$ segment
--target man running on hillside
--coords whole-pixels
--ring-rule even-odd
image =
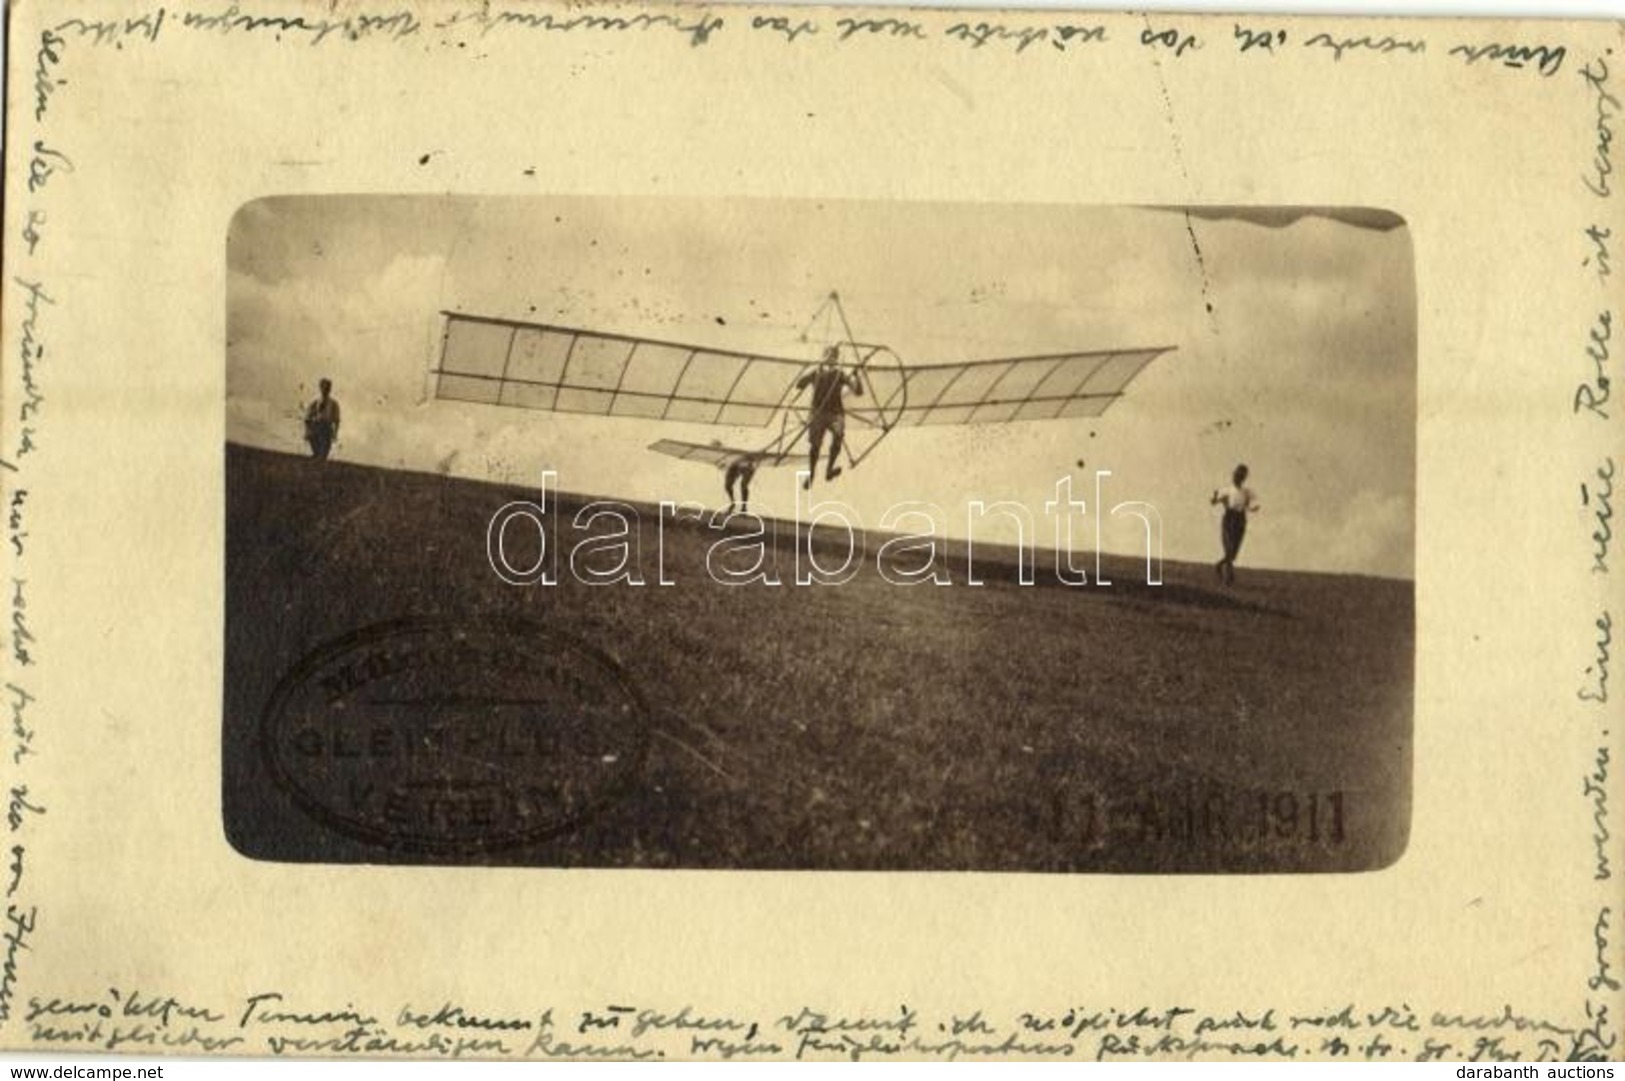
[[[830,432],[832,439],[827,460],[826,481],[832,481],[842,473],[837,459],[844,444],[845,419],[844,392],[849,389],[854,395],[862,396],[862,384],[855,371],[843,371],[838,364],[839,349],[836,345],[825,349],[820,365],[802,376],[795,385],[798,392],[811,386],[813,390],[807,432],[809,447],[808,475],[803,482],[804,489],[810,489],[815,474],[825,431]]]
[[[1233,472],[1230,488],[1214,491],[1210,498],[1210,505],[1222,505],[1224,510],[1221,526],[1222,557],[1215,566],[1216,574],[1227,584],[1234,583],[1234,566],[1244,539],[1248,515],[1259,511],[1254,491],[1246,485],[1250,469],[1244,464],[1239,464]]]

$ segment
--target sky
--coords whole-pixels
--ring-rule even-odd
[[[550,468],[564,490],[643,502],[725,503],[717,470],[646,451],[660,437],[760,447],[769,431],[568,415],[433,399],[444,310],[814,360],[826,330],[814,315],[836,290],[858,340],[885,343],[908,365],[1086,350],[1169,346],[1098,419],[894,430],[870,459],[812,497],[841,499],[869,527],[902,501],[936,505],[944,534],[966,535],[971,501],[1012,501],[1029,508],[1042,546],[1055,539],[1044,505],[1067,476],[1090,507],[1075,529],[1074,548],[1094,550],[1096,474],[1107,507],[1133,500],[1157,507],[1166,559],[1218,559],[1218,522],[1208,497],[1244,461],[1262,511],[1250,523],[1241,565],[1407,577],[1413,576],[1416,426],[1416,310],[1410,234],[1398,217],[1370,209],[1152,208],[765,200],[319,196],[264,199],[243,206],[232,220],[227,243],[227,435],[233,443],[303,453],[300,414],[321,376],[332,378],[345,417],[335,457],[366,464],[531,485]],[[793,471],[763,469],[753,487],[753,510],[789,518],[796,509]],[[1108,553],[1144,551],[1144,526],[1122,515],[1104,519],[1099,547]],[[1013,540],[1000,518],[975,527],[976,539]]]

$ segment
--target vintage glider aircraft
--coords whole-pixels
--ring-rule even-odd
[[[805,461],[800,446],[812,419],[810,397],[797,392],[829,346],[835,347],[838,366],[855,375],[861,390],[846,397],[845,466],[857,467],[895,427],[917,425],[975,424],[1099,417],[1146,365],[1174,346],[1075,352],[906,366],[890,348],[854,339],[838,294],[831,293],[809,325],[823,321],[825,336],[811,357],[799,359],[446,311],[439,364],[434,370],[436,398],[538,410],[696,424],[777,429],[762,447],[742,447],[665,438],[648,448],[679,459],[707,462],[723,469],[736,463],[773,466]]]

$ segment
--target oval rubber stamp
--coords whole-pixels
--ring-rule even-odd
[[[641,771],[648,741],[647,707],[612,659],[569,636],[522,621],[412,619],[372,626],[325,644],[303,660],[279,682],[261,717],[261,750],[269,773],[307,814],[352,837],[388,848],[443,854],[472,854],[528,844],[567,832],[618,799]]]

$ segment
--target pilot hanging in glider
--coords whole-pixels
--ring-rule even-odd
[[[849,390],[860,397],[863,393],[862,383],[855,371],[843,371],[838,364],[839,347],[832,345],[826,348],[819,366],[801,376],[795,385],[797,392],[812,387],[812,397],[807,428],[809,451],[808,474],[803,482],[804,489],[810,489],[815,474],[825,431],[832,435],[825,475],[826,481],[832,481],[843,472],[837,460],[844,444],[845,430],[844,391]]]

